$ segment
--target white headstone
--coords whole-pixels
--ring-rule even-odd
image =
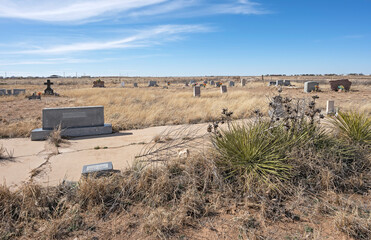
[[[334,102],[333,100],[329,100],[327,101],[326,114],[329,115],[334,115],[336,113],[335,108]]]

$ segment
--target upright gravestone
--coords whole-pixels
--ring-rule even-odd
[[[25,91],[27,90],[23,89],[13,89],[13,95],[19,95],[20,93],[25,94],[26,92]]]
[[[291,86],[291,81],[289,80],[284,80],[284,84],[283,82],[284,86]]]
[[[246,86],[246,79],[241,79],[241,85],[242,87]]]
[[[229,87],[234,87],[235,86],[235,82],[233,81],[229,81]]]
[[[46,108],[42,110],[42,128],[34,129],[31,133],[31,140],[46,140],[52,131],[60,126],[61,128],[61,136],[66,137],[75,137],[108,134],[112,133],[112,125],[104,123],[104,106],[93,106],[91,107],[80,107],[58,108]]]
[[[201,89],[200,86],[193,86],[193,96],[196,97],[200,97],[201,93]]]
[[[54,92],[52,88],[51,89],[51,85],[55,84],[53,83],[48,79],[46,83],[45,81],[44,85],[48,86],[47,87],[44,91],[44,94],[49,95],[54,95]]]
[[[223,93],[227,93],[227,86],[225,85],[221,85],[220,87],[222,95]]]
[[[6,89],[0,89],[0,96],[6,95]]]
[[[343,80],[339,80],[329,81],[331,88],[334,91],[338,91],[340,86],[343,86],[345,91],[349,91],[351,86],[352,82],[351,82],[347,79],[341,79]]]
[[[212,86],[216,83],[212,80],[209,82],[210,86]]]
[[[335,108],[334,101],[332,100],[328,100],[327,103],[326,110],[326,114],[329,115],[333,115],[337,112],[335,112]]]
[[[138,83],[134,82],[136,83],[133,83],[133,87],[136,88],[138,87]]]
[[[274,81],[270,81],[268,84],[268,86],[275,86],[276,84],[276,82]]]
[[[284,85],[284,81],[282,80],[277,80],[276,82],[276,86],[283,86]]]
[[[121,87],[125,87],[125,82],[121,82]]]
[[[309,93],[315,91],[316,91],[319,86],[319,83],[317,82],[311,81],[307,81],[309,82],[305,82],[304,85],[304,92]]]
[[[157,85],[157,81],[149,81],[148,83],[148,87],[156,87]]]
[[[12,95],[12,90],[11,89],[9,90],[5,90],[7,91],[7,95]]]

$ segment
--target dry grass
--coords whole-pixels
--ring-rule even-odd
[[[174,83],[168,89],[156,88],[146,88],[147,79],[105,79],[108,88],[102,89],[91,89],[93,79],[73,80],[55,80],[54,89],[63,97],[43,97],[41,101],[37,100],[26,100],[23,96],[1,97],[0,102],[3,108],[0,112],[0,137],[28,137],[31,130],[41,126],[41,109],[49,107],[88,106],[101,105],[105,106],[105,122],[112,123],[115,130],[133,129],[153,126],[207,122],[211,121],[218,117],[220,109],[227,107],[234,110],[234,117],[238,119],[250,117],[254,109],[259,108],[266,113],[268,100],[267,98],[275,94],[276,87],[267,87],[266,83],[256,82],[257,78],[251,77],[245,88],[239,87],[228,88],[228,93],[222,95],[219,89],[209,86],[201,89],[201,98],[192,98],[192,87],[184,88],[182,83]],[[371,91],[366,84],[370,80],[352,80],[361,82],[353,85],[351,92],[343,93],[331,92],[329,86],[324,84],[322,88],[323,92],[317,93],[320,97],[319,106],[324,112],[326,105],[326,100],[330,99],[335,100],[336,106],[345,111],[357,108],[357,111],[371,113],[370,99]],[[4,85],[8,88],[26,88],[28,93],[44,90],[44,85],[39,85],[45,80],[19,80],[16,85]],[[285,88],[283,94],[296,98],[309,97],[313,94],[303,94],[303,80],[297,78],[296,82],[291,82],[299,88]],[[139,81],[139,88],[134,88],[128,83],[126,88],[121,88],[119,84],[122,80],[128,82]],[[170,79],[175,82],[184,81],[188,78]],[[162,78],[160,82],[164,84],[167,79]]]

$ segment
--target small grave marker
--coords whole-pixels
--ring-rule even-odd
[[[113,166],[112,162],[104,162],[106,163],[101,163],[88,165],[84,165],[82,171],[82,175],[87,175],[91,173],[104,173],[113,171]]]
[[[212,87],[215,83],[212,79],[209,83]]]
[[[158,86],[157,83],[157,81],[149,81],[148,83],[148,87],[154,87]]]
[[[2,96],[7,94],[6,89],[0,89],[0,96]]]
[[[229,87],[234,87],[235,86],[235,82],[233,81],[229,81]]]
[[[227,93],[227,86],[225,85],[221,85],[220,87],[222,95],[223,93]]]
[[[336,113],[335,108],[334,101],[332,100],[328,100],[327,103],[326,110],[326,114],[329,115],[334,115]]]
[[[291,86],[291,81],[289,80],[284,80],[284,84],[283,82],[284,86]]]
[[[12,90],[5,90],[7,91],[7,95],[12,95]]]
[[[241,79],[241,85],[243,88],[246,84],[246,79]]]
[[[138,83],[133,83],[134,88],[137,88],[138,87]]]
[[[200,86],[193,86],[193,96],[196,97],[200,97],[201,93],[201,89]]]
[[[284,81],[282,80],[277,80],[276,82],[276,86],[283,86],[284,85]]]

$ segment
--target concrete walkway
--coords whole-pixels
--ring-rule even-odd
[[[152,142],[155,137],[160,135],[164,132],[171,131],[182,128],[193,128],[200,136],[206,133],[207,124],[198,124],[196,125],[164,126],[147,128],[145,129],[125,131],[109,135],[81,138],[76,138],[68,140],[59,147],[52,146],[48,141],[32,141],[28,138],[4,139],[0,139],[0,145],[9,150],[14,150],[14,158],[11,160],[0,160],[0,183],[13,188],[18,186],[24,182],[33,181],[45,186],[48,185],[53,186],[58,184],[65,179],[71,181],[78,181],[81,176],[81,171],[84,165],[106,162],[112,162],[114,169],[121,170],[128,167],[133,163],[135,158],[143,149],[146,144]]]

